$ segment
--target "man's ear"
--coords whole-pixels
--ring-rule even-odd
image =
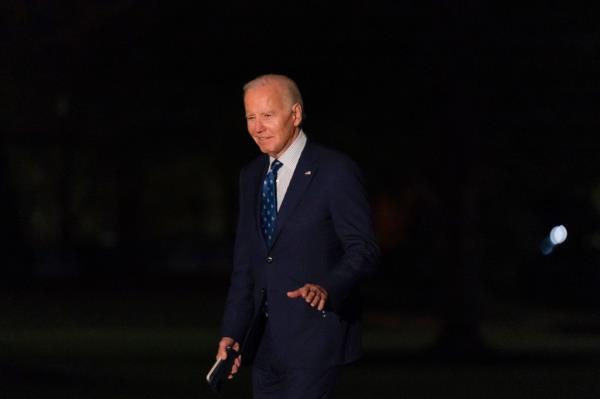
[[[296,127],[300,126],[300,125],[302,121],[302,113],[303,115],[302,105],[299,103],[295,103],[292,107],[292,113],[294,126]]]

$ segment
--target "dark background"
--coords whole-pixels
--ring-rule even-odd
[[[599,35],[595,10],[553,3],[542,5],[487,5],[476,2],[350,2],[339,5],[313,1],[288,5],[279,2],[167,5],[152,1],[43,2],[13,0],[0,6],[0,128],[0,288],[0,397],[147,398],[195,398],[212,396],[202,381],[214,357],[222,306],[227,287],[236,212],[237,170],[259,153],[245,130],[241,86],[262,73],[283,73],[296,80],[303,94],[307,113],[304,128],[311,139],[349,153],[364,170],[383,256],[379,272],[364,284],[366,359],[348,369],[340,384],[340,397],[469,398],[594,398],[600,393],[600,290],[600,137]],[[568,239],[545,256],[540,249],[553,226],[562,224],[568,229]],[[249,397],[247,369],[222,397]]]

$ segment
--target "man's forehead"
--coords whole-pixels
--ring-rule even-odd
[[[283,102],[283,97],[280,91],[273,88],[269,88],[265,87],[263,91],[262,88],[253,88],[247,91],[244,98],[244,102],[246,106],[251,105],[259,105],[263,106],[274,107],[281,106]]]

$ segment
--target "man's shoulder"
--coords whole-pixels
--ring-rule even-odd
[[[349,154],[337,149],[329,147],[320,143],[310,142],[309,147],[315,159],[322,165],[331,168],[356,168],[357,164],[353,158]]]

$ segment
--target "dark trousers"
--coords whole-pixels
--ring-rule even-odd
[[[277,359],[270,349],[271,345],[271,338],[269,332],[268,322],[254,362],[252,373],[253,399],[333,399],[333,391],[339,372],[339,367],[319,368],[297,368],[282,365],[281,359]]]

